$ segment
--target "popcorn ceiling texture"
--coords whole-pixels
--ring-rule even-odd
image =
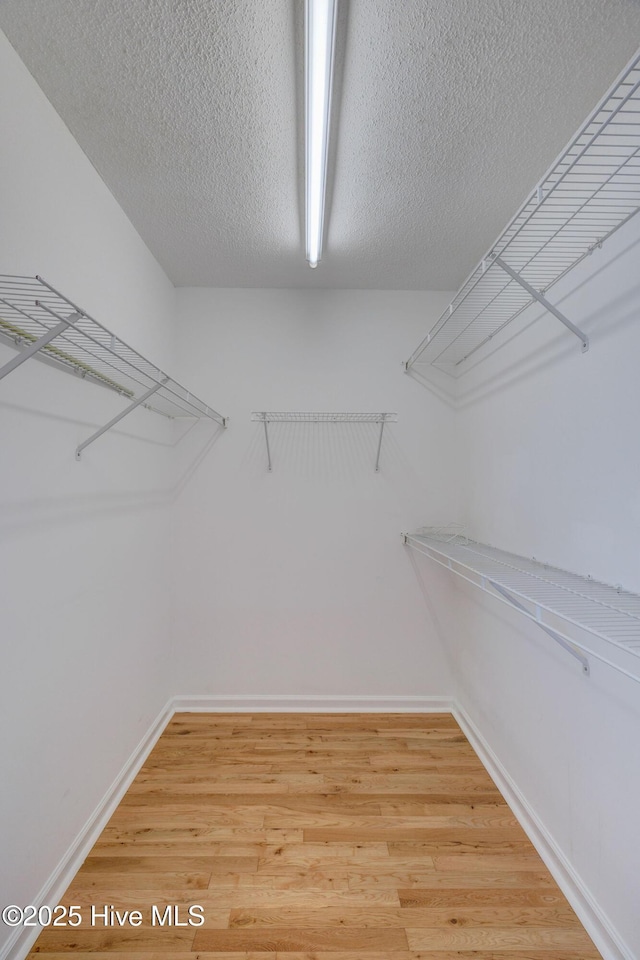
[[[175,284],[217,286],[452,289],[458,286],[640,45],[640,4],[631,0],[425,0],[342,0],[345,29],[343,74],[335,92],[339,117],[324,263],[314,272],[305,265],[302,230],[301,0],[2,0],[0,26]]]

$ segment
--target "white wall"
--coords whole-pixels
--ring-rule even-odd
[[[90,448],[78,464],[73,457],[76,445],[124,406],[121,397],[31,359],[0,383],[0,416],[2,420],[2,476],[0,500],[0,582],[2,586],[0,693],[0,783],[0,904],[29,904],[36,896],[171,692],[166,610],[167,501],[171,495],[167,458],[173,433],[164,420],[140,410]],[[81,151],[4,38],[0,34],[0,224],[0,273],[40,274],[157,363],[166,364],[172,350],[173,288]],[[1,345],[0,365],[16,353],[12,347]],[[10,930],[0,925],[0,953]]]
[[[549,297],[592,338],[590,352],[581,354],[579,342],[553,319],[536,308],[526,317],[540,319],[459,382],[461,403],[459,427],[460,473],[464,480],[462,518],[475,538],[640,592],[640,444],[637,437],[640,411],[640,274],[639,270],[640,224],[633,221],[552,290]],[[458,591],[459,627],[455,644],[460,701],[589,890],[628,946],[628,956],[640,957],[640,919],[638,911],[640,844],[638,800],[640,793],[640,686],[592,660],[592,678],[583,677],[578,664],[531,624],[464,584]]]
[[[315,695],[450,695],[450,680],[442,647],[444,606],[429,611],[400,532],[457,513],[458,504],[451,480],[453,409],[402,373],[401,363],[447,300],[447,294],[343,291],[216,290],[179,289],[179,375],[231,417],[231,428],[206,449],[212,430],[204,423],[184,443],[182,471],[185,477],[175,513],[175,635],[180,641],[183,688],[195,693]],[[263,426],[250,420],[252,410],[398,412],[398,422],[385,428],[380,473],[374,473],[378,429],[375,425],[281,424],[270,427],[273,472],[268,474]]]

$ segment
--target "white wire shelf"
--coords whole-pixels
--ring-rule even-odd
[[[209,418],[226,427],[226,418],[199,399],[180,384],[134,350],[40,277],[0,275],[0,337],[21,351],[0,370],[0,380],[32,355],[117,392],[131,401],[125,411],[77,449],[81,449],[138,405],[169,418]]]
[[[537,299],[580,338],[583,350],[588,348],[588,338],[545,298],[550,287],[628,221],[640,208],[640,55],[637,55],[459,290],[453,300],[406,363],[407,371],[415,365],[429,364],[455,377],[467,372],[475,354]]]
[[[255,421],[265,422],[364,422],[377,423],[397,420],[397,413],[353,413],[343,412],[339,413],[289,412],[253,412],[250,418]]]
[[[397,413],[325,412],[310,412],[254,411],[251,415],[252,421],[262,422],[264,426],[265,439],[269,472],[273,471],[268,427],[269,423],[375,423],[380,425],[375,466],[375,471],[379,473],[379,466],[383,435],[385,423],[397,421]]]
[[[585,673],[589,672],[588,657],[592,655],[640,683],[640,660],[636,668],[633,660],[627,660],[627,667],[617,658],[611,659],[583,642],[572,633],[566,633],[562,624],[579,629],[606,642],[609,648],[640,658],[640,596],[618,588],[468,539],[460,533],[443,528],[426,528],[418,533],[402,535],[406,544],[498,599],[509,604],[534,621],[582,663]]]

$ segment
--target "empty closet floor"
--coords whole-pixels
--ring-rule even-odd
[[[516,960],[589,960],[600,956],[451,715],[353,715],[182,714],[175,715],[65,895],[64,905],[78,905],[84,922],[76,928],[46,929],[29,955],[92,957],[101,954],[139,960],[170,957],[174,960],[254,960],[266,954],[289,960],[455,960]],[[99,912],[140,910],[141,926],[89,925],[92,904]],[[184,926],[152,925],[154,904],[163,920],[167,905]],[[193,922],[205,917],[203,926],[188,926],[191,905]]]

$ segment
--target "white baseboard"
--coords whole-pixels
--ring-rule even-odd
[[[37,906],[58,904],[60,900],[141,767],[165,728],[173,713],[172,702],[169,701],[148,729],[99,803],[82,828],[71,846],[38,893],[30,902]],[[0,951],[0,960],[22,960],[27,954],[43,928],[15,928],[14,933]]]
[[[508,773],[473,721],[459,705],[455,705],[452,712],[472,746],[552,875],[605,960],[638,960],[637,956],[621,939],[553,838]]]
[[[376,696],[287,695],[203,695],[201,696],[175,696],[172,702],[173,712],[357,712],[389,712],[393,713],[412,712],[418,713],[451,712],[455,704],[451,697],[431,696],[414,697],[406,696]]]

